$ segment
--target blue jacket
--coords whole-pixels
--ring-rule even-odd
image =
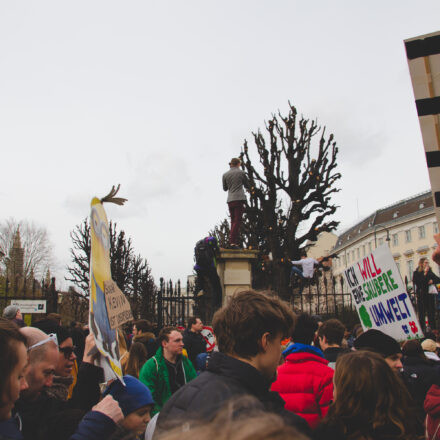
[[[7,420],[0,421],[0,440],[23,440],[23,436],[19,428],[19,421],[15,418],[11,418]]]
[[[73,436],[71,436],[69,440],[105,440],[116,430],[116,425],[112,419],[100,412],[96,411],[89,411],[84,417],[78,427],[77,430]]]

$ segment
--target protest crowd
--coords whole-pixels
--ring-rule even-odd
[[[249,290],[235,294],[229,303],[215,312],[212,325],[216,340],[216,348],[207,354],[205,340],[202,335],[203,323],[199,317],[190,318],[184,331],[176,327],[155,328],[146,320],[133,321],[126,332],[118,330],[124,383],[115,379],[104,384],[103,370],[94,363],[97,353],[93,334],[84,326],[73,322],[70,327],[61,326],[58,315],[49,315],[29,328],[23,324],[16,306],[7,306],[0,321],[1,382],[0,439],[48,440],[161,439],[204,438],[335,439],[396,439],[439,438],[440,412],[440,362],[436,332],[431,332],[424,341],[410,340],[402,345],[381,331],[372,329],[364,332],[357,325],[351,334],[338,319],[325,320],[303,313],[296,314],[283,302],[269,293]]]
[[[104,295],[97,281],[103,272],[94,272],[94,285],[91,291],[90,326],[75,322],[63,327],[60,315],[50,314],[26,327],[18,305],[7,305],[0,320],[0,440],[116,440],[120,439],[173,440],[223,440],[307,440],[393,440],[440,439],[440,332],[423,325],[424,337],[398,341],[385,332],[358,324],[349,329],[340,321],[294,310],[274,292],[249,290],[236,292],[222,306],[220,285],[215,267],[216,240],[208,236],[196,244],[197,296],[203,296],[211,284],[212,329],[215,345],[203,336],[204,324],[200,316],[187,318],[186,328],[167,326],[160,328],[145,319],[139,319],[110,328],[108,318],[98,306]],[[243,189],[247,184],[238,159],[233,159],[223,179],[232,219],[232,249],[240,249],[237,236],[245,199]],[[322,262],[303,256],[300,260],[292,261],[292,283],[299,276],[299,292],[313,273],[314,267]],[[418,295],[424,295],[424,289],[435,281],[426,263],[422,262],[415,281]],[[113,190],[107,198],[92,201],[93,209],[102,209],[102,202],[113,198],[118,190]],[[440,245],[431,258],[440,265]],[[440,235],[434,238],[440,243]]]

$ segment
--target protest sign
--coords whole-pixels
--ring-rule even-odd
[[[343,271],[345,280],[350,289],[355,304],[364,330],[374,328],[382,331],[399,341],[416,338],[422,338],[423,334],[413,307],[389,248],[387,244],[383,244],[368,255]]]
[[[214,333],[212,327],[206,326],[204,326],[201,332],[202,335],[206,341],[206,351],[208,352],[212,351],[215,347],[216,345],[216,341],[214,335]]]
[[[91,228],[91,250],[90,273],[90,306],[89,321],[90,331],[94,334],[97,348],[101,355],[96,362],[103,368],[106,381],[113,378],[118,378],[123,382],[120,362],[119,345],[117,331],[114,326],[110,325],[105,293],[105,283],[114,284],[111,278],[110,259],[110,253],[109,226],[107,218],[102,202],[107,201],[121,204],[114,200],[126,200],[124,199],[115,199],[114,196],[118,191],[119,187],[116,191],[113,187],[110,194],[101,200],[96,197],[92,199],[90,220]],[[116,315],[118,312],[118,308],[116,308]],[[114,288],[112,294],[114,294]]]
[[[121,291],[113,280],[104,281],[104,291],[110,328],[115,329],[120,326],[129,321],[133,320],[133,318],[131,310],[130,305],[122,291]]]
[[[206,351],[208,352],[213,351],[216,345],[216,342],[214,334],[212,327],[208,326],[203,326],[201,333],[206,342]],[[181,331],[185,331],[185,327],[180,326],[176,327]]]

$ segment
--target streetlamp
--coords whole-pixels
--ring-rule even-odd
[[[374,229],[374,233],[375,249],[377,248],[377,238],[376,236],[377,228],[382,228],[386,231],[387,235],[386,240],[388,243],[388,247],[389,245],[390,239],[389,232],[388,228],[381,224],[377,224],[379,225],[375,225]]]

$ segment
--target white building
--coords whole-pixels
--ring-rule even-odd
[[[383,243],[387,241],[403,280],[412,285],[412,275],[418,263],[419,258],[424,257],[428,258],[435,273],[439,274],[439,268],[431,259],[431,255],[436,246],[432,236],[438,232],[438,225],[435,217],[431,190],[400,201],[394,204],[378,210],[340,235],[332,252],[337,253],[339,258],[333,259],[333,275],[337,277],[341,276],[345,268],[357,261]]]

